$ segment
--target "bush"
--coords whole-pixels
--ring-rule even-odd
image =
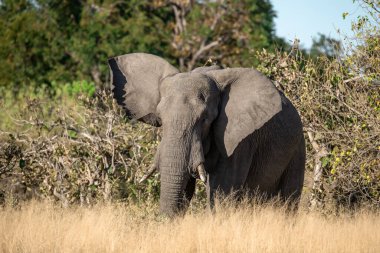
[[[102,92],[93,97],[84,96],[77,98],[68,98],[64,96],[53,102],[47,97],[27,100],[20,112],[21,117],[14,120],[16,124],[22,125],[22,129],[8,132],[2,131],[0,135],[0,187],[2,197],[21,199],[36,196],[43,198],[56,198],[66,205],[70,203],[90,204],[98,200],[123,199],[144,200],[148,198],[156,200],[158,196],[159,186],[156,179],[152,179],[141,185],[136,182],[147,168],[154,154],[158,141],[157,130],[141,123],[128,121],[124,118],[123,113],[108,94]],[[88,91],[84,92],[89,95]]]
[[[100,92],[91,96],[90,89],[69,88],[62,86],[57,91],[53,101],[41,93],[38,98],[26,99],[18,114],[20,118],[12,120],[17,130],[1,132],[0,157],[2,198],[38,196],[42,198],[51,198],[59,200],[65,204],[76,203],[89,204],[102,200],[110,200],[157,201],[159,192],[159,184],[157,175],[142,184],[137,183],[149,166],[159,140],[159,130],[141,123],[125,120],[123,113],[106,92]],[[310,203],[323,206],[327,204],[350,206],[358,203],[377,207],[380,202],[380,162],[379,158],[380,108],[379,88],[372,77],[357,75],[348,66],[355,58],[351,57],[344,59],[330,59],[323,57],[313,60],[306,58],[299,52],[289,54],[285,53],[269,53],[264,50],[258,53],[261,63],[258,69],[274,80],[276,85],[291,99],[301,114],[308,146],[307,166],[312,175],[308,178]],[[205,204],[204,187],[198,186],[196,198],[198,203]],[[87,87],[82,82],[76,82],[78,87]]]
[[[380,69],[376,69],[372,72],[365,75],[353,72],[351,61],[359,60],[353,56],[342,59],[334,59],[330,60],[325,57],[318,58],[316,61],[308,59],[299,53],[293,54],[279,53],[268,53],[264,51],[258,54],[262,60],[259,70],[272,78],[277,86],[292,100],[301,115],[308,144],[307,168],[315,173],[310,181],[314,181],[312,203],[322,205],[327,201],[335,205],[352,206],[360,203],[378,207],[380,203],[380,161],[379,157],[380,123],[380,104],[379,87],[375,81],[379,79]],[[377,75],[374,80],[372,75]]]
[[[66,205],[71,203],[90,204],[100,200],[111,200],[156,201],[159,193],[159,183],[156,176],[142,184],[137,183],[149,165],[159,141],[159,130],[137,122],[125,120],[122,112],[105,91],[96,93],[93,84],[82,81],[60,86],[53,82],[54,91],[49,96],[42,88],[33,91],[26,89],[12,100],[12,93],[5,91],[0,103],[4,109],[0,113],[0,163],[0,201],[28,198],[35,196],[57,199]],[[264,50],[256,54],[260,62],[258,69],[271,78],[279,89],[289,97],[301,114],[307,142],[307,172],[305,192],[312,207],[323,207],[327,205],[351,207],[361,205],[379,208],[380,204],[380,39],[379,28],[370,24],[366,18],[360,18],[353,26],[357,38],[342,45],[346,54],[336,58],[322,56],[310,59],[294,48],[289,52],[270,53]],[[198,184],[196,202],[202,206],[205,202],[205,188]]]

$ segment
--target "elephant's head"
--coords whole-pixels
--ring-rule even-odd
[[[230,156],[240,141],[259,128],[275,114],[281,110],[280,96],[272,85],[264,85],[269,81],[257,71],[250,69],[221,69],[217,67],[199,68],[187,73],[181,73],[166,61],[156,56],[140,53],[119,56],[109,59],[109,64],[111,71],[111,79],[114,96],[118,103],[124,107],[129,117],[134,118],[155,126],[162,126],[163,130],[162,140],[159,146],[155,161],[161,175],[160,210],[170,216],[183,209],[185,198],[190,199],[194,191],[195,177],[199,176],[205,181],[204,168],[205,159],[209,151],[211,142],[215,143],[216,148],[221,156]],[[252,85],[252,80],[258,81],[256,85]]]

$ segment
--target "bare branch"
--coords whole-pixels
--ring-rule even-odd
[[[199,58],[201,55],[210,50],[214,47],[220,44],[219,39],[218,41],[214,41],[206,45],[201,45],[201,46],[198,50],[193,56],[189,63],[188,62],[187,68],[189,71],[194,68],[195,63]]]
[[[312,198],[310,202],[311,206],[311,208],[317,208],[315,207],[322,205],[321,200],[318,193],[320,193],[322,189],[322,181],[321,183],[322,173],[323,170],[322,165],[321,158],[329,154],[329,153],[325,147],[319,145],[315,140],[313,133],[312,133],[308,131],[307,133],[309,140],[312,145],[313,149],[317,152],[314,156],[314,163],[313,184],[313,188],[312,186],[313,191]]]

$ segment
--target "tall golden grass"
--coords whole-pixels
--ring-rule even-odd
[[[356,252],[380,252],[380,213],[359,212],[349,215],[345,214],[325,216],[300,210],[296,215],[291,215],[282,209],[273,205],[259,206],[248,205],[237,208],[230,206],[218,206],[213,213],[206,211],[190,212],[184,216],[173,220],[167,220],[155,214],[156,207],[152,206],[102,205],[91,207],[73,207],[66,209],[48,203],[32,202],[17,209],[9,207],[5,207],[0,210],[0,252],[12,252]]]

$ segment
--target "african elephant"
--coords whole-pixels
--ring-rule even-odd
[[[263,74],[252,68],[229,68],[223,69],[217,66],[197,68],[190,72],[181,73],[161,57],[143,53],[135,53],[109,58],[113,96],[126,111],[127,116],[155,126],[162,126],[162,139],[155,157],[153,167],[159,169],[161,182],[160,197],[160,209],[162,213],[172,216],[184,209],[186,200],[190,200],[194,193],[196,178],[200,177],[206,184],[209,202],[213,200],[217,191],[226,194],[241,190],[250,193],[261,193],[266,196],[270,197],[279,195],[282,199],[297,203],[303,186],[305,162],[305,145],[300,117],[292,104]]]

